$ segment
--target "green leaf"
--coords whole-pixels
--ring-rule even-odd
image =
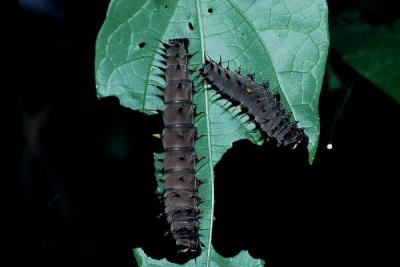
[[[216,59],[221,55],[225,62],[229,61],[231,67],[242,67],[242,71],[255,72],[257,81],[269,80],[273,90],[279,90],[288,110],[292,112],[300,127],[304,127],[309,139],[310,162],[314,157],[319,136],[319,126],[318,103],[328,48],[327,7],[324,0],[248,1],[147,1],[113,0],[110,5],[106,20],[99,34],[96,47],[96,73],[97,89],[99,97],[114,95],[118,96],[122,105],[150,114],[162,108],[163,103],[157,96],[160,91],[149,85],[154,70],[151,66],[158,56],[153,52],[159,45],[158,39],[165,40],[176,37],[187,37],[191,39],[190,51],[199,51]],[[190,30],[188,22],[193,24],[194,30]],[[143,48],[138,47],[141,42],[146,43]],[[201,61],[197,58],[195,65]]]
[[[264,266],[263,261],[258,259],[252,259],[246,250],[241,252],[234,257],[230,258],[225,258],[221,256],[213,250],[212,251],[208,262],[201,261],[207,258],[201,256],[195,260],[193,259],[186,263],[185,266],[190,267],[208,266],[211,267],[236,267],[240,266],[247,267],[260,267]],[[146,256],[142,249],[135,249],[134,252],[135,258],[138,259],[138,263],[139,267],[177,267],[182,265],[175,264],[170,262],[166,260],[155,260],[150,258]]]
[[[163,159],[163,154],[161,153],[153,153],[154,160],[155,176],[157,181],[157,185],[156,194],[161,195],[164,193],[164,188],[162,180],[163,179],[163,175],[162,171],[163,169],[163,165],[160,161],[160,159]]]
[[[332,28],[332,45],[336,50],[340,52],[344,60],[358,72],[363,76],[389,95],[398,103],[400,103],[400,47],[400,20],[397,20],[392,28],[380,26],[374,27],[364,23],[353,24],[348,24],[342,23]]]
[[[329,60],[326,66],[326,76],[328,89],[331,91],[335,91],[339,90],[343,88],[343,84],[342,81],[335,70],[329,62]]]
[[[269,81],[271,89],[280,91],[285,108],[293,113],[294,117],[304,129],[309,138],[310,162],[314,158],[319,135],[318,100],[324,72],[329,40],[327,26],[327,7],[324,0],[241,1],[237,0],[202,1],[148,0],[137,1],[125,0],[113,0],[110,5],[106,19],[97,39],[96,50],[96,79],[98,96],[103,97],[113,95],[118,97],[122,105],[152,115],[163,108],[162,100],[158,97],[161,92],[148,84],[164,84],[156,75],[157,71],[152,65],[156,65],[159,57],[154,51],[160,46],[159,40],[187,37],[190,41],[189,52],[199,52],[191,61],[192,67],[202,65],[205,54],[216,60],[221,56],[225,64],[229,62],[231,68],[241,67],[242,73],[255,72],[257,82]],[[242,266],[231,263],[234,259],[218,258],[211,245],[214,205],[214,166],[235,140],[246,139],[261,145],[260,134],[254,131],[254,125],[247,122],[248,118],[238,116],[239,110],[233,107],[227,109],[227,100],[216,100],[217,96],[200,86],[193,99],[201,115],[197,117],[195,125],[201,137],[196,143],[195,149],[198,156],[204,158],[197,166],[197,176],[206,181],[199,189],[200,196],[205,200],[201,207],[204,212],[200,222],[202,241],[206,246],[197,261],[198,266]],[[151,261],[140,250],[136,250],[137,259],[145,264]],[[239,258],[243,261],[252,261],[248,255],[241,253]],[[260,262],[248,266],[261,266]]]

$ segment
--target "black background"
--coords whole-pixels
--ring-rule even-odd
[[[22,89],[18,99],[18,183],[22,201],[21,210],[24,234],[35,233],[29,250],[41,266],[136,266],[131,247],[142,246],[151,257],[173,259],[173,243],[162,236],[167,227],[155,218],[161,209],[155,194],[152,151],[161,151],[161,142],[150,135],[161,132],[162,122],[159,116],[152,117],[121,107],[116,98],[96,99],[94,72],[95,39],[105,17],[108,1],[20,1],[20,32],[22,48],[21,59],[24,64],[24,76],[19,80]],[[398,212],[396,182],[400,154],[399,107],[393,100],[342,62],[339,55],[332,49],[329,59],[345,82],[352,85],[352,91],[337,122],[333,122],[345,93],[341,91],[328,91],[324,83],[320,100],[321,135],[319,148],[314,165],[307,164],[307,152],[278,150],[272,145],[256,146],[244,141],[238,141],[216,166],[215,194],[216,200],[213,245],[219,253],[225,256],[233,256],[241,250],[249,250],[252,256],[265,258],[268,266],[324,266],[328,264],[361,266],[361,264],[376,262],[379,267],[396,260],[395,218]],[[348,8],[358,8],[367,22],[374,25],[391,24],[396,16],[396,10],[390,2],[370,1],[329,1],[331,21],[341,11]],[[27,242],[21,241],[21,251],[26,252]],[[334,145],[332,150],[325,149],[329,141]]]

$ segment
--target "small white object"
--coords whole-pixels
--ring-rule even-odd
[[[327,145],[327,149],[330,150],[333,148],[333,147],[331,143],[330,143],[328,144]]]

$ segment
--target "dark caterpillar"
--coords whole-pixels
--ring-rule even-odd
[[[238,104],[245,109],[259,127],[263,133],[277,141],[278,145],[282,145],[294,148],[301,142],[306,141],[306,137],[304,133],[303,129],[297,127],[297,122],[290,121],[290,115],[283,110],[280,102],[279,95],[271,93],[268,89],[268,83],[258,84],[254,81],[254,75],[249,74],[246,78],[237,71],[234,72],[224,68],[220,64],[210,59],[206,59],[204,66],[199,69],[201,76],[219,92],[222,98],[226,98],[233,102]]]
[[[199,211],[198,206],[200,199],[197,193],[199,183],[196,178],[195,169],[196,160],[195,155],[194,146],[196,131],[193,122],[195,111],[195,107],[192,101],[193,84],[190,78],[190,72],[188,68],[188,61],[191,56],[188,52],[188,39],[174,39],[163,45],[164,47],[162,56],[165,60],[166,68],[161,68],[165,73],[166,85],[164,89],[164,109],[163,114],[164,128],[162,134],[162,139],[164,151],[163,167],[164,177],[164,187],[165,191],[164,196],[165,213],[170,226],[170,230],[180,253],[197,253],[200,247],[199,234]]]

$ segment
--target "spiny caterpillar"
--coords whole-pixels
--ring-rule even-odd
[[[194,148],[196,133],[196,129],[194,125],[195,106],[192,101],[192,96],[194,87],[190,77],[190,71],[188,67],[188,62],[191,56],[188,52],[188,39],[173,39],[167,43],[163,43],[162,54],[164,67],[158,67],[165,73],[165,88],[162,88],[164,92],[164,107],[163,114],[164,128],[162,134],[162,141],[164,150],[163,157],[163,165],[164,203],[167,220],[170,225],[170,230],[180,253],[198,253],[200,250],[199,229],[199,208],[200,198],[197,193],[199,184],[195,171],[196,159]]]
[[[307,140],[303,130],[297,127],[297,122],[290,121],[290,115],[283,110],[281,106],[279,95],[271,93],[268,89],[268,83],[259,84],[254,81],[254,74],[249,74],[245,77],[241,75],[239,71],[230,71],[229,68],[223,68],[221,64],[207,58],[205,63],[199,70],[201,77],[220,93],[221,97],[238,104],[245,109],[250,116],[254,118],[254,121],[263,133],[267,134],[267,139],[272,138],[277,141],[278,146],[282,145],[290,147],[294,149],[300,143]]]

